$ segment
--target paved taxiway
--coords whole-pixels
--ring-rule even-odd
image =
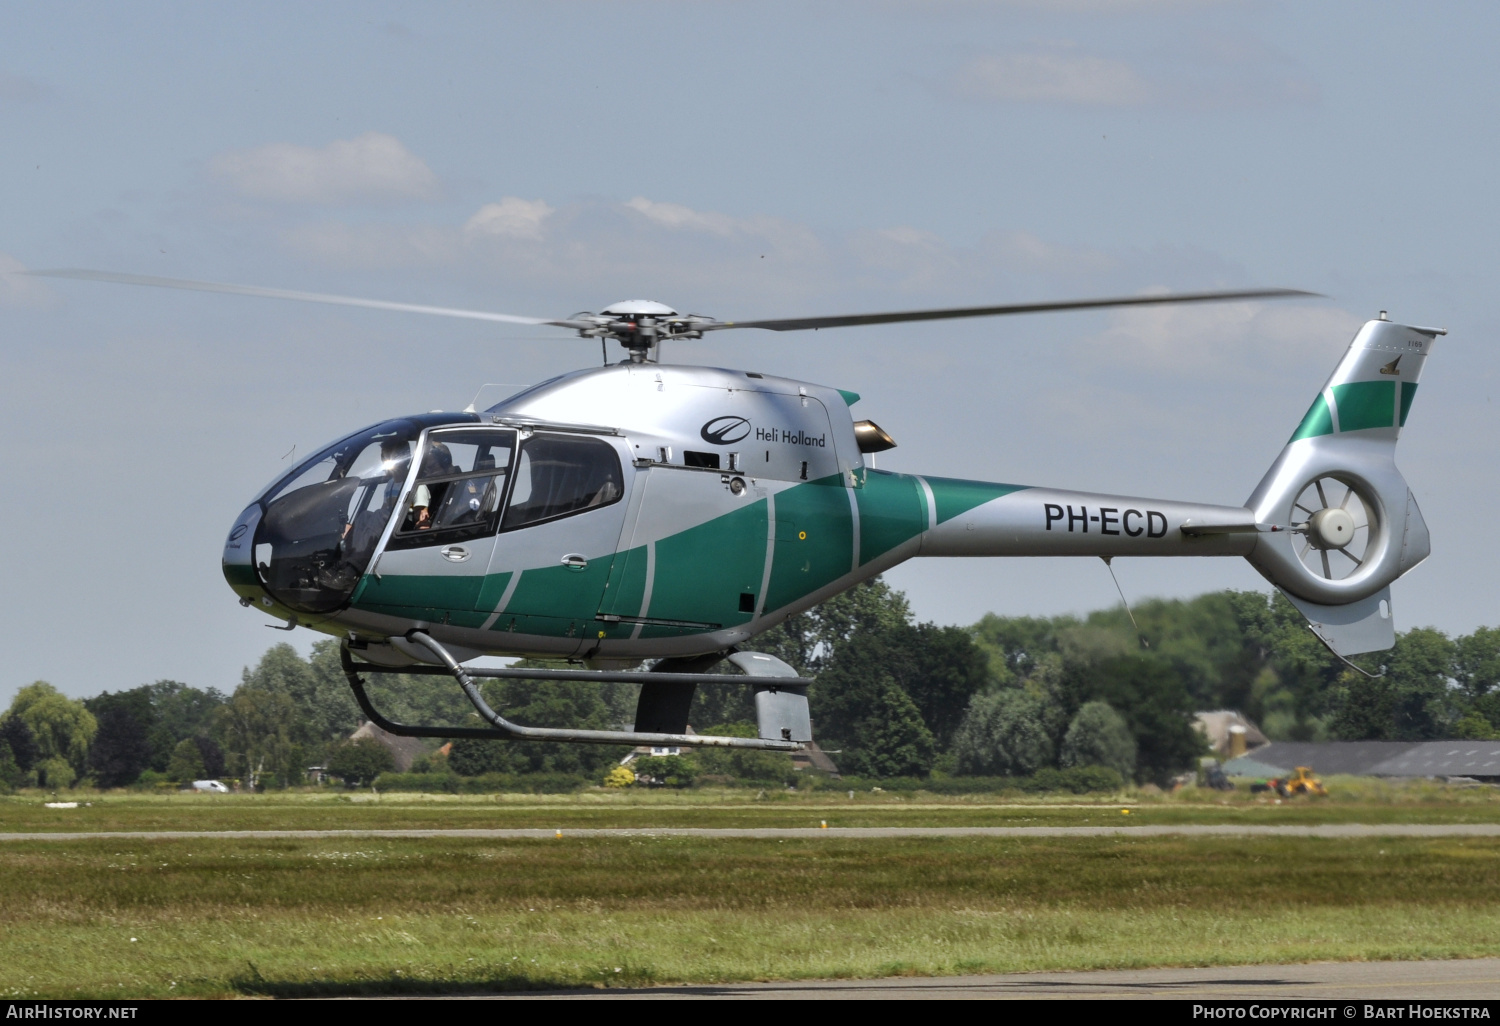
[[[1325,1001],[1345,1005],[1337,1016],[1352,1019],[1363,1013],[1353,1002],[1416,999],[1461,1006],[1465,1001],[1500,1000],[1500,958],[1450,961],[1330,963],[1116,971],[1062,972],[935,978],[896,978],[868,981],[813,981],[665,987],[493,995],[506,1000],[564,999],[703,999],[707,998],[848,1000],[1057,998],[1285,1001]]]
[[[435,838],[508,840],[557,838],[558,834],[575,838],[665,836],[709,838],[795,839],[836,836],[841,839],[971,837],[1004,838],[1045,837],[1273,836],[1333,838],[1388,837],[1500,837],[1500,823],[1475,824],[1389,824],[1251,825],[1213,824],[1045,827],[919,827],[739,828],[564,828],[560,831],[548,828],[281,830],[152,831],[77,832],[65,831],[0,833],[0,841],[148,840],[211,838],[236,839]]]

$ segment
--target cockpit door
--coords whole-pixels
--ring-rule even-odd
[[[413,620],[478,628],[485,616],[477,611],[495,542],[495,536],[514,455],[516,433],[509,429],[465,427],[430,431],[424,440],[418,469],[397,510],[386,544],[354,599],[357,606]]]
[[[618,439],[540,431],[521,441],[514,477],[479,600],[485,629],[556,640],[535,646],[568,655],[585,650],[598,640],[595,617],[621,535],[626,511],[626,449]]]

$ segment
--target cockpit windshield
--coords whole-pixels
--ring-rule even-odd
[[[396,507],[421,427],[410,420],[389,421],[338,442],[310,459],[269,490],[263,501],[265,511],[255,536],[254,558],[257,572],[267,590],[285,605],[300,612],[319,613],[335,610],[347,601],[365,570]]]

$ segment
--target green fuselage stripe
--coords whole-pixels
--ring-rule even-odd
[[[937,524],[941,524],[985,503],[1023,489],[1028,486],[931,477],[922,477],[933,491],[936,509]]]
[[[745,507],[656,542],[656,563],[650,607],[644,615],[657,619],[715,623],[724,626],[743,624],[752,618],[764,570],[768,524],[768,503],[762,498]],[[742,608],[742,595],[751,596],[743,602],[749,609]]]
[[[872,471],[866,471],[863,486],[855,490],[860,522],[860,547],[859,562],[862,567],[922,532],[926,526],[925,498],[918,479],[912,476]]]
[[[495,612],[513,576],[511,571],[484,576],[366,575],[355,596],[355,608],[408,619],[477,628],[490,621],[490,631],[543,636],[616,639],[661,637],[704,632],[715,628],[637,622],[661,620],[731,627],[751,622],[756,608],[770,614],[791,606],[919,536],[928,526],[924,479],[933,493],[939,524],[1025,486],[865,471],[850,482],[841,474],[798,484],[776,493],[773,524],[770,504],[764,498],[654,542],[654,569],[647,587],[648,546],[640,545],[594,560],[582,571],[558,565],[524,569],[499,615]],[[766,574],[768,537],[772,537],[770,574]],[[855,554],[855,509],[859,517],[858,550]],[[598,619],[596,614],[629,619]]]
[[[799,485],[777,494],[774,552],[771,576],[764,608],[773,611],[789,605],[852,571],[853,555],[853,525],[851,508],[842,475],[833,476]]]

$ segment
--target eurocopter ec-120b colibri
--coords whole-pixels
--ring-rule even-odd
[[[258,288],[86,271],[40,274],[294,299],[564,328],[624,346],[628,360],[547,380],[482,411],[423,414],[387,420],[339,440],[274,481],[236,518],[223,549],[223,573],[244,606],[342,639],[345,671],[362,709],[379,725],[397,734],[637,744],[712,745],[795,751],[811,739],[806,680],[775,657],[742,649],[757,633],[913,556],[1244,556],[1306,616],[1313,631],[1340,658],[1394,644],[1389,585],[1429,555],[1429,532],[1393,457],[1437,330],[1371,319],[1358,333],[1271,467],[1241,508],[878,471],[864,457],[896,445],[872,420],[855,420],[853,392],[754,372],[658,363],[659,343],[729,329],[798,330],[1044,311],[1308,295],[1281,289],[1166,295],[883,314],[726,322],[637,300],[562,319],[541,319]],[[633,731],[526,727],[510,722],[484,702],[475,677],[638,682],[642,687]],[[394,670],[453,675],[490,727],[414,726],[387,721],[370,704],[358,671]],[[733,682],[755,688],[759,738],[687,735],[688,710],[697,684]],[[540,656],[577,662],[570,670],[464,668],[480,655]],[[726,657],[750,677],[706,672]]]

